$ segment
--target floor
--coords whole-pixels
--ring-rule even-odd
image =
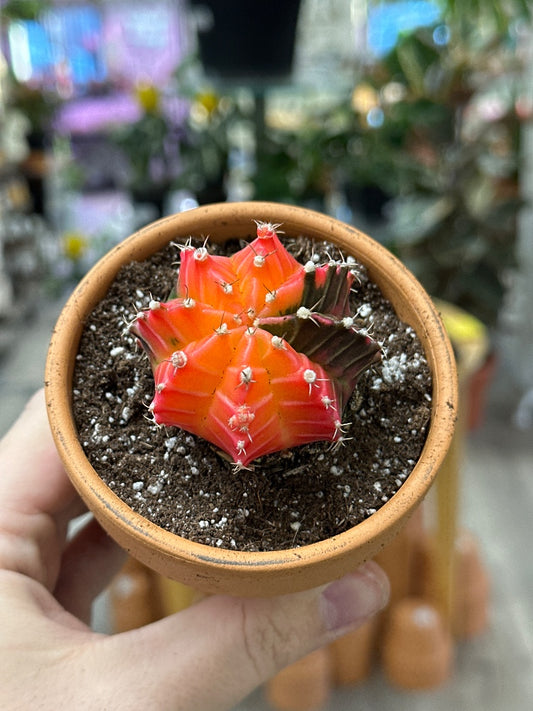
[[[531,513],[533,509],[533,460],[532,431],[518,431],[512,427],[509,407],[500,386],[500,398],[493,403],[484,426],[470,437],[466,447],[462,485],[461,522],[478,536],[491,579],[492,603],[490,627],[479,639],[457,645],[454,677],[440,689],[427,692],[409,693],[392,689],[379,670],[366,682],[356,688],[334,692],[323,711],[339,711],[377,709],[384,711],[447,711],[451,710],[528,711],[533,707],[533,556],[531,552]],[[15,344],[0,361],[0,435],[5,432],[32,392],[42,384],[44,364],[49,337],[61,304],[45,302],[31,321],[19,326]],[[269,711],[262,693],[258,691],[240,704],[235,711]],[[105,594],[95,605],[95,628],[102,630],[107,626]]]

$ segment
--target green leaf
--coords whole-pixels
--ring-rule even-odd
[[[391,205],[391,221],[390,228],[394,241],[399,245],[416,244],[432,231],[452,213],[455,203],[451,196],[426,196],[418,195],[395,199]]]

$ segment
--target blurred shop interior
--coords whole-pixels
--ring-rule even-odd
[[[409,267],[444,309],[456,351],[473,342],[480,348],[472,379],[465,448],[483,453],[483,467],[494,460],[486,442],[513,445],[520,463],[497,465],[524,476],[533,459],[525,443],[533,430],[533,29],[528,0],[293,0],[260,2],[191,0],[44,0],[1,1],[0,88],[0,365],[3,418],[15,418],[7,405],[34,385],[12,370],[22,348],[32,347],[32,334],[41,333],[44,350],[49,326],[76,283],[107,250],[144,225],[165,215],[220,201],[265,200],[308,206],[355,225],[383,243]],[[474,685],[465,650],[461,692],[449,697],[438,686],[416,700],[372,677],[328,697],[308,709],[389,708],[465,708],[502,709],[483,694],[471,697],[463,690]],[[498,660],[504,644],[499,637],[499,649],[491,657],[482,643],[475,652],[478,680]],[[533,664],[531,616],[517,665]],[[272,708],[261,694],[238,707],[244,710]],[[514,706],[501,690],[497,703],[522,711],[521,696]],[[521,493],[531,505],[533,490],[530,480]],[[474,400],[474,382],[482,382],[480,400]],[[482,552],[492,545],[477,531]],[[531,558],[523,581],[533,582]],[[480,512],[480,529],[489,514]]]

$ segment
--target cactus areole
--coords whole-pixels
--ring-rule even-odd
[[[212,443],[234,463],[237,471],[263,455],[314,441],[342,442],[344,437],[343,412],[362,373],[380,358],[380,346],[366,334],[356,329],[349,295],[354,278],[353,262],[331,260],[322,266],[312,262],[302,265],[286,251],[276,232],[279,225],[257,222],[257,238],[229,257],[210,254],[206,246],[183,245],[175,298],[167,302],[152,301],[148,309],[140,312],[130,327],[150,358],[156,390],[150,407],[155,423],[179,427]]]

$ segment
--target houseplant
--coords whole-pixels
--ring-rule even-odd
[[[176,127],[162,105],[160,94],[156,87],[149,83],[141,82],[135,86],[135,98],[138,105],[139,115],[133,122],[118,126],[111,131],[110,136],[112,142],[119,148],[127,163],[127,186],[134,202],[145,202],[155,205],[157,217],[163,215],[164,201],[173,176],[173,168],[178,150],[179,139]]]
[[[439,318],[429,298],[409,272],[390,254],[367,236],[331,218],[305,209],[268,203],[251,202],[210,205],[160,220],[137,233],[106,255],[81,283],[62,312],[51,340],[46,372],[46,390],[49,416],[54,437],[65,467],[82,497],[113,538],[141,561],[163,574],[207,592],[252,595],[279,594],[313,587],[339,576],[371,557],[394,536],[426,493],[447,450],[453,431],[456,408],[456,391],[453,355]],[[72,381],[77,351],[85,320],[107,291],[121,266],[132,261],[143,261],[173,240],[191,235],[209,235],[211,242],[220,243],[230,239],[249,237],[256,218],[271,223],[281,222],[286,236],[305,235],[314,240],[327,240],[362,262],[383,294],[392,302],[399,317],[410,325],[421,341],[431,371],[433,386],[431,420],[422,454],[408,478],[392,498],[363,522],[339,535],[313,544],[281,550],[248,552],[217,548],[194,542],[164,530],[131,510],[102,480],[88,461],[78,437],[72,413]]]

